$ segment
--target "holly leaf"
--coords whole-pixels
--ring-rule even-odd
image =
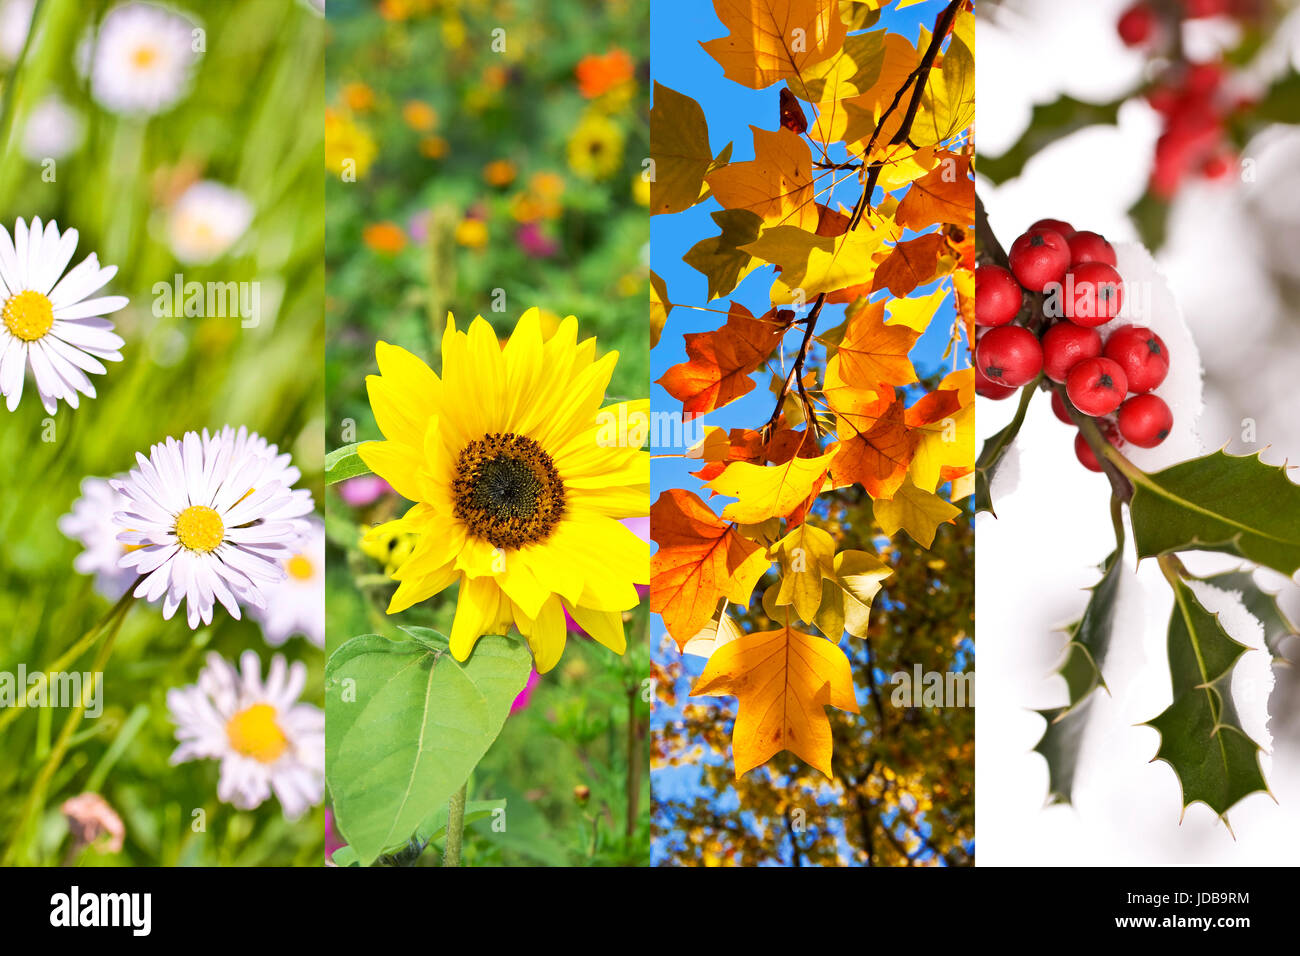
[[[907,478],[890,499],[878,498],[873,503],[874,515],[883,532],[891,537],[901,529],[906,531],[918,544],[927,549],[931,548],[939,524],[949,523],[960,514],[960,510],[934,493],[919,489]]]
[[[1101,670],[1109,646],[1123,565],[1121,544],[1104,562],[1101,580],[1093,587],[1082,617],[1068,628],[1068,640],[1061,663],[1056,670],[1066,682],[1068,698],[1066,706],[1038,712],[1048,721],[1044,734],[1035,748],[1047,761],[1049,773],[1049,803],[1070,803],[1080,747],[1091,711],[1093,690],[1104,685]]]
[[[751,211],[765,222],[815,230],[818,222],[809,146],[799,135],[785,128],[769,131],[751,125],[755,154],[755,160],[729,163],[705,177],[715,199],[726,209]]]
[[[714,9],[720,21],[730,31],[728,35],[702,43],[703,48],[721,65],[727,78],[752,89],[763,89],[782,80],[797,80],[803,71],[837,54],[844,45],[847,29],[839,14],[838,3],[824,0],[714,0]]]
[[[330,656],[325,670],[327,723],[326,770],[336,823],[363,865],[368,865],[387,848],[406,842],[462,785],[499,733],[514,699],[524,687],[532,666],[532,656],[522,642],[492,635],[482,637],[467,661],[460,663],[442,649],[442,636],[422,628],[411,628],[412,640],[394,640],[374,634],[349,639]]]
[[[905,194],[895,215],[896,222],[908,230],[919,231],[937,223],[964,225],[972,224],[974,219],[974,181],[970,177],[970,158],[964,155],[948,153],[942,155],[936,167],[930,172],[915,181]]]
[[[651,110],[651,156],[654,162],[654,177],[651,182],[651,214],[674,213],[689,208],[702,200],[704,179],[714,160],[710,145],[706,118],[703,110],[695,100],[656,81],[654,85],[654,103]]]
[[[1130,511],[1139,558],[1186,550],[1225,551],[1291,576],[1300,568],[1300,487],[1288,478],[1286,468],[1266,465],[1255,456],[1233,456],[1220,451],[1148,475],[1134,469],[1129,476],[1135,486]]]
[[[663,491],[651,509],[651,537],[659,546],[651,561],[651,611],[662,615],[666,628],[682,648],[706,626],[723,597],[742,607],[747,606],[756,584],[770,566],[763,547],[746,539],[714,513],[700,498],[683,488]]]
[[[1097,125],[1115,125],[1122,100],[1100,104],[1087,103],[1064,95],[1053,102],[1035,106],[1025,132],[1013,146],[1001,155],[992,157],[980,152],[977,163],[979,173],[997,185],[1019,175],[1027,161],[1052,143],[1086,127]]]
[[[836,644],[824,638],[799,632],[791,628],[787,611],[785,625],[775,630],[745,634],[721,647],[712,656],[691,692],[692,696],[735,696],[739,702],[733,733],[733,753],[737,779],[783,750],[788,750],[831,778],[832,731],[824,708],[829,705],[850,713],[859,713],[849,661]]]
[[[1200,579],[1223,590],[1239,592],[1248,611],[1263,623],[1265,644],[1276,657],[1283,658],[1282,645],[1286,639],[1300,635],[1300,630],[1291,621],[1278,602],[1278,595],[1265,590],[1257,584],[1250,570],[1245,568],[1235,571],[1225,572]]]
[[[699,240],[683,257],[684,261],[706,276],[708,283],[708,299],[712,300],[730,294],[737,286],[758,264],[750,253],[739,248],[758,239],[763,220],[753,212],[743,209],[730,210],[724,209],[710,214],[721,230],[720,235]]]
[[[689,361],[670,367],[657,382],[682,403],[684,412],[698,415],[713,411],[753,391],[756,383],[749,377],[759,369],[780,342],[788,326],[788,321],[778,320],[779,313],[772,311],[759,320],[743,305],[733,302],[725,325],[720,330],[688,334],[684,338]]]
[[[1174,702],[1147,724],[1159,732],[1161,739],[1156,758],[1169,763],[1179,780],[1184,808],[1201,801],[1222,818],[1229,808],[1250,793],[1268,790],[1259,762],[1260,747],[1242,729],[1231,695],[1231,671],[1247,648],[1227,635],[1216,615],[1208,612],[1185,581],[1176,576],[1169,576],[1176,596],[1168,633],[1168,651]]]
[[[764,466],[735,461],[706,486],[716,493],[740,499],[727,505],[721,513],[724,519],[745,523],[759,523],[770,517],[789,515],[817,493],[835,456],[833,451],[816,457],[808,458],[795,456],[783,464]]]

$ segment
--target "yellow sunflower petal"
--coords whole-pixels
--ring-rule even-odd
[[[550,598],[553,592],[545,587],[523,558],[521,552],[516,551],[503,554],[504,571],[496,578],[498,585],[526,616],[532,618],[537,616],[546,600]]]
[[[625,653],[627,644],[621,612],[593,610],[566,602],[566,606],[571,617],[588,635],[609,649],[620,655]]]
[[[368,441],[358,446],[358,454],[370,470],[387,481],[400,495],[412,501],[419,501],[422,497],[420,470],[423,466],[423,457],[416,448],[392,441]]]
[[[463,661],[468,658],[480,636],[488,632],[499,617],[501,593],[495,582],[489,578],[462,578],[455,615],[449,640],[450,651],[457,660]]]
[[[561,658],[566,641],[566,625],[562,604],[558,597],[553,596],[545,602],[537,616],[532,619],[516,615],[516,625],[526,638],[533,653],[535,666],[539,674],[549,672]]]
[[[456,581],[459,575],[452,567],[448,566],[430,573],[402,579],[387,608],[387,614],[396,614],[439,593]]]

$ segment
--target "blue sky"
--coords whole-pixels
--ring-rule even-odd
[[[751,125],[770,130],[778,127],[778,85],[756,92],[724,78],[721,67],[699,44],[727,33],[710,4],[699,0],[656,0],[652,7],[651,40],[651,71],[653,79],[698,101],[708,120],[712,150],[715,155],[731,141],[733,162],[753,159]],[[684,212],[651,217],[651,267],[666,283],[670,301],[715,309],[717,313],[677,307],[672,312],[659,346],[651,354],[651,380],[658,380],[669,367],[686,360],[682,335],[714,329],[722,324],[730,301],[740,302],[758,316],[770,310],[769,291],[774,273],[770,266],[754,270],[729,297],[707,302],[707,280],[681,258],[694,243],[720,231],[709,214],[721,208],[712,198]],[[757,386],[749,395],[703,418],[703,424],[725,427],[756,427],[768,419],[775,399],[767,388],[767,372],[756,375]],[[941,306],[935,320],[910,355],[922,377],[940,370],[954,311],[951,293]],[[700,461],[656,456],[652,470],[652,501],[666,488],[684,487],[709,500],[698,480],[689,474],[700,466]],[[873,29],[887,28],[917,41],[922,27],[932,27],[943,0],[931,0],[899,11],[887,10]],[[687,767],[654,771],[653,784],[656,799],[679,799],[700,795],[697,770]],[[831,194],[818,195],[819,202],[851,206],[857,194],[858,184],[850,179]],[[680,410],[680,403],[655,383],[650,394],[655,410]],[[825,306],[818,328],[829,329],[843,321],[844,306]],[[660,704],[653,711],[652,733],[679,716]],[[732,810],[738,802],[731,788],[715,796],[720,809]],[[665,628],[657,615],[652,618],[653,654],[661,656],[658,644]],[[701,658],[685,657],[687,673],[698,676],[705,664]],[[786,338],[787,353],[796,348],[802,332],[794,331]],[[938,287],[938,283],[917,289],[913,296],[925,295]],[[709,502],[717,511],[731,499],[724,498]],[[709,756],[731,761],[729,754]],[[669,655],[675,658],[677,651],[670,644]]]

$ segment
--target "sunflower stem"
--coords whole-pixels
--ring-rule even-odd
[[[66,721],[48,757],[31,788],[13,831],[13,835],[0,865],[12,865],[19,844],[35,811],[44,799],[45,791],[67,752],[73,735],[81,723],[89,695],[95,691],[128,611],[135,600],[132,588],[114,608],[109,619],[107,636],[97,653],[90,670],[91,680],[89,688],[83,687],[81,698]]]
[[[463,838],[465,810],[467,794],[467,784],[461,787],[450,799],[448,821],[442,867],[460,867]]]

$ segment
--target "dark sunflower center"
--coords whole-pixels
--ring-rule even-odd
[[[491,434],[469,443],[462,451],[457,461],[452,487],[456,517],[465,522],[470,533],[487,540],[497,548],[516,548],[547,539],[564,513],[565,495],[563,484],[550,456],[532,439],[514,434]]]

